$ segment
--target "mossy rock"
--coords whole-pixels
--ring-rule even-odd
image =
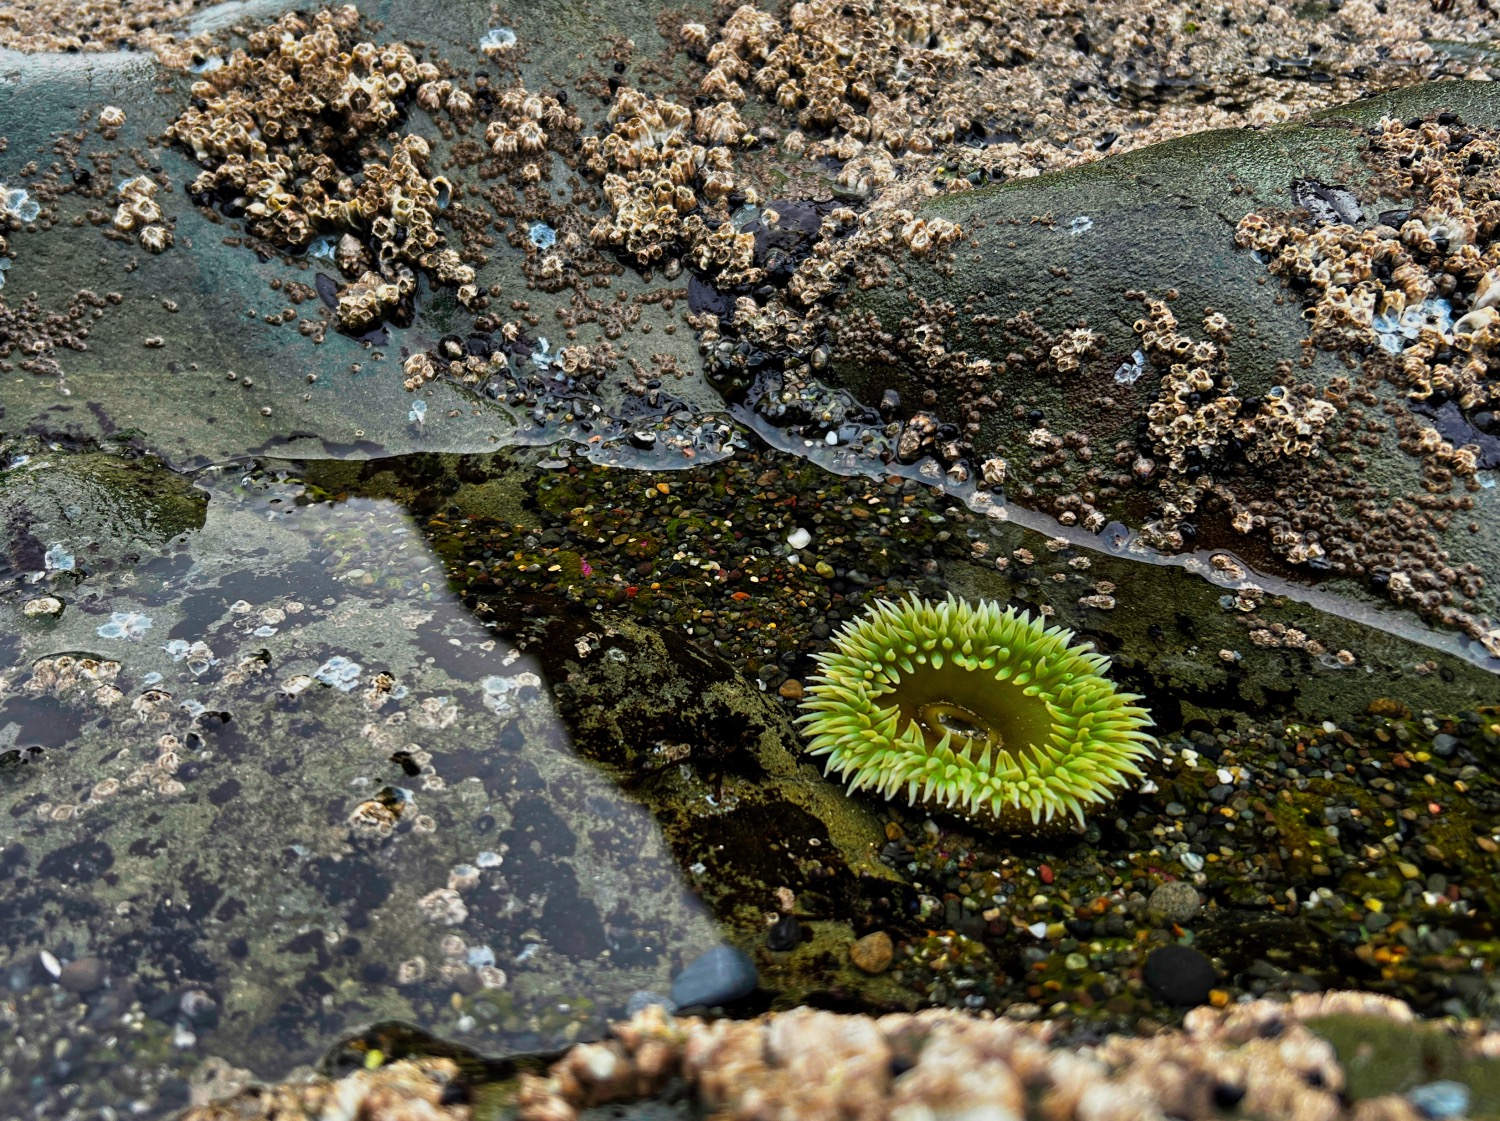
[[[209,497],[188,479],[167,469],[152,457],[124,458],[101,452],[72,453],[33,447],[30,454],[11,453],[11,467],[0,474],[0,515],[5,525],[0,537],[10,567],[24,572],[63,568],[77,572],[132,563],[159,553],[170,540],[203,527]],[[48,550],[59,547],[49,562]]]
[[[1468,1117],[1500,1116],[1500,1062],[1476,1058],[1467,1052],[1461,1041],[1441,1025],[1418,1023],[1401,1024],[1383,1016],[1342,1014],[1308,1020],[1305,1026],[1334,1046],[1347,1080],[1346,1095],[1353,1101],[1406,1092],[1419,1085],[1440,1080],[1453,1080],[1468,1085],[1472,1095]]]

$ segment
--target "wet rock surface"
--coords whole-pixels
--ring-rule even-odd
[[[9,963],[48,959],[52,969],[7,969],[15,1026],[73,1040],[65,1076],[97,1087],[115,1065],[90,1016],[131,1016],[128,1069],[141,1071],[130,1094],[170,1106],[169,1073],[216,1054],[270,1076],[317,1057],[333,1034],[377,1018],[417,1020],[498,1051],[556,1039],[625,1006],[631,991],[657,986],[714,940],[706,915],[678,886],[676,865],[645,814],[574,753],[531,660],[477,624],[452,599],[402,511],[381,502],[312,506],[269,476],[244,486],[211,476],[200,480],[208,516],[169,556],[55,571],[71,589],[71,609],[55,622],[17,621],[0,717],[8,738],[41,749],[0,776],[8,826],[2,851],[7,887],[0,936]],[[7,1057],[8,1094],[48,1096],[47,1077],[19,1055]],[[79,1002],[77,1026],[48,1014],[60,989]],[[91,529],[86,511],[71,521],[81,543]],[[146,1061],[143,1050],[159,1046],[170,1061]],[[158,492],[161,512],[176,499]]]
[[[1224,547],[1262,570],[1290,572],[1360,601],[1391,599],[1466,636],[1481,661],[1497,655],[1492,594],[1447,578],[1448,566],[1492,570],[1496,492],[1490,472],[1432,482],[1419,433],[1484,453],[1488,408],[1471,393],[1464,404],[1385,372],[1386,348],[1308,334],[1314,297],[1267,275],[1263,254],[1236,247],[1234,228],[1247,215],[1299,215],[1306,230],[1334,221],[1354,239],[1409,219],[1415,187],[1401,187],[1383,170],[1379,121],[1452,121],[1462,136],[1489,132],[1500,118],[1487,86],[1462,83],[1415,88],[1342,107],[1308,122],[1257,131],[1204,133],[1059,174],[946,196],[924,207],[968,232],[942,269],[912,262],[891,280],[852,297],[850,310],[834,316],[833,381],[873,403],[892,385],[905,402],[906,432],[949,424],[971,474],[1002,456],[997,486],[1011,503],[1098,532],[1110,521],[1127,525],[1142,546],[1171,553]],[[1382,520],[1368,509],[1397,507],[1400,542],[1387,548],[1363,532]],[[1431,604],[1402,590],[1413,566],[1440,573]],[[1273,452],[1275,417],[1284,415],[1307,443]],[[956,457],[929,436],[907,456]],[[1190,369],[1203,371],[1201,386],[1172,380]],[[1345,271],[1339,281],[1351,290],[1361,278]],[[1456,423],[1433,422],[1444,408]],[[884,332],[866,329],[871,314]]]

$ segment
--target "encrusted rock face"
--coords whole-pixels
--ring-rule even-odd
[[[333,1118],[358,1118],[364,1121],[469,1121],[474,1114],[466,1099],[458,1066],[450,1059],[422,1058],[413,1060],[401,1060],[370,1070],[360,1070],[339,1080],[320,1078],[271,1087],[251,1086],[227,1098],[193,1107],[181,1115],[181,1121],[328,1121]]]
[[[654,1096],[675,1078],[687,1082],[701,1107],[719,1117],[748,1120],[765,1116],[883,1118],[980,1115],[999,1118],[1042,1116],[1059,1121],[1175,1117],[1208,1119],[1236,1106],[1244,1115],[1325,1120],[1419,1117],[1405,1095],[1386,1092],[1351,1103],[1350,1082],[1334,1042],[1354,1024],[1387,1042],[1405,1029],[1413,1046],[1421,1034],[1408,1005],[1376,994],[1338,991],[1297,997],[1286,1003],[1260,1000],[1221,1011],[1202,1007],[1189,1014],[1182,1030],[1147,1038],[1113,1035],[1093,1046],[1064,1045],[1050,1024],[974,1019],[942,1010],[871,1018],[800,1009],[750,1022],[675,1020],[656,1006],[613,1028],[613,1039],[576,1047],[543,1077],[522,1075],[519,1099],[523,1121],[569,1121],[590,1106]],[[1496,1053],[1500,1038],[1471,1024],[1464,1047],[1474,1059]]]
[[[381,160],[366,161],[359,176],[348,175],[339,162],[348,151],[385,135],[421,83],[433,83],[440,75],[434,63],[419,61],[405,45],[356,41],[360,15],[353,6],[321,10],[308,19],[292,13],[250,36],[247,49],[193,84],[193,101],[166,133],[206,168],[188,188],[201,201],[217,200],[242,206],[251,232],[283,250],[303,250],[321,233],[363,240],[378,274],[367,272],[338,297],[338,323],[344,329],[356,332],[400,311],[414,289],[413,269],[425,269],[474,298],[474,271],[446,250],[434,220],[451,199],[452,184],[429,171],[430,143],[418,135],[395,139]],[[342,245],[335,255],[341,269],[353,270],[364,255]],[[122,206],[117,220],[153,221]]]
[[[1497,395],[1492,370],[1500,343],[1495,306],[1500,303],[1500,201],[1500,132],[1468,126],[1450,113],[1436,120],[1381,120],[1373,132],[1366,158],[1376,184],[1390,196],[1411,200],[1407,208],[1382,212],[1370,227],[1357,216],[1309,212],[1311,222],[1294,215],[1280,221],[1255,211],[1240,220],[1235,242],[1266,257],[1270,271],[1303,292],[1313,326],[1308,345],[1334,348],[1373,345],[1392,357],[1382,372],[1416,401],[1453,398],[1466,412],[1493,405]],[[1433,464],[1461,477],[1471,476],[1477,464],[1477,448],[1463,455],[1449,445]]]
[[[1120,520],[1154,549],[1178,553],[1208,538],[1226,539],[1265,566],[1340,575],[1500,654],[1500,606],[1489,578],[1500,558],[1482,529],[1490,492],[1480,475],[1500,461],[1494,426],[1495,347],[1500,346],[1500,211],[1493,201],[1498,115],[1485,89],[1460,84],[1413,90],[1352,108],[1335,120],[1263,134],[1213,134],[1179,140],[1092,168],[929,202],[916,217],[954,221],[966,235],[925,262],[857,263],[846,306],[813,314],[832,339],[832,379],[872,400],[893,386],[908,404],[895,450],[907,462],[932,456],[953,482],[969,478],[972,464],[1004,457],[1008,468],[985,481],[1007,499],[1093,531]],[[1142,186],[1169,176],[1185,210]],[[1227,215],[1239,224],[1230,235],[1210,215]]]

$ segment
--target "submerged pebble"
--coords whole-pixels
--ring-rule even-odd
[[[70,962],[61,968],[57,978],[59,985],[66,990],[80,995],[95,991],[103,985],[108,972],[104,964],[98,957],[85,957]]]
[[[1469,1087],[1463,1083],[1452,1080],[1441,1080],[1417,1086],[1406,1092],[1405,1098],[1424,1116],[1432,1121],[1447,1121],[1468,1116],[1471,1094]]]
[[[1191,885],[1181,881],[1172,881],[1157,887],[1151,894],[1148,904],[1151,910],[1160,912],[1168,921],[1181,924],[1188,922],[1197,916],[1202,907],[1202,901],[1198,893]]]
[[[1151,953],[1143,967],[1143,978],[1154,993],[1166,1003],[1182,1006],[1194,1006],[1206,1003],[1219,976],[1211,962],[1202,953],[1187,946],[1173,944],[1161,947]]]
[[[883,931],[876,931],[857,940],[850,946],[850,958],[854,965],[864,973],[874,975],[883,973],[890,967],[894,953],[894,945],[889,935]]]
[[[792,949],[801,944],[803,935],[800,922],[791,915],[784,915],[768,928],[766,938],[767,947],[773,951],[783,952]]]
[[[743,952],[734,947],[721,944],[706,952],[687,965],[673,982],[670,993],[672,1001],[679,1007],[712,1006],[728,1003],[749,995],[757,987],[759,980],[755,966]]]

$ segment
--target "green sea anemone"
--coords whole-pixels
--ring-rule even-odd
[[[827,773],[849,776],[851,791],[869,787],[891,798],[904,788],[912,805],[958,812],[1007,830],[1036,829],[1074,817],[1081,826],[1086,808],[1106,803],[1141,772],[1138,761],[1150,757],[1156,741],[1145,729],[1153,723],[1137,695],[1120,692],[1105,676],[1110,660],[1087,647],[1071,645],[1073,633],[986,600],[975,606],[952,597],[937,604],[913,597],[899,602],[880,602],[836,634],[834,649],[816,657],[821,673],[813,677],[799,722],[811,739],[810,754],[828,756]]]

